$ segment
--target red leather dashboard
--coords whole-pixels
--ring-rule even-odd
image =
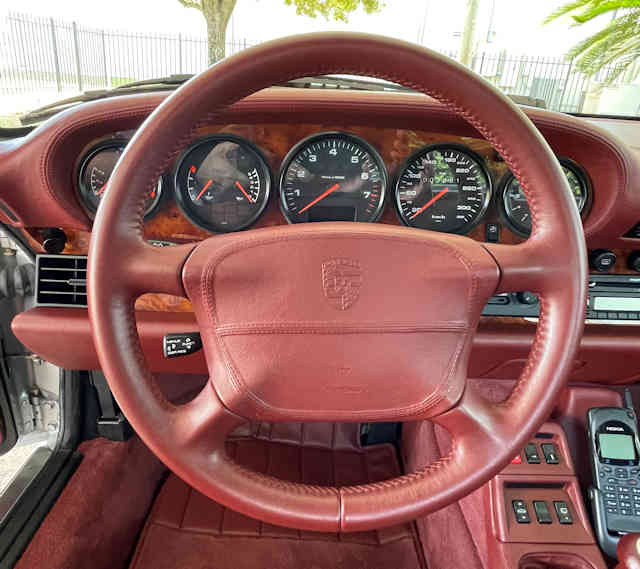
[[[200,134],[229,127],[255,138],[269,141],[272,163],[276,172],[284,152],[313,128],[318,132],[338,128],[347,131],[355,129],[369,137],[374,146],[391,145],[384,159],[392,176],[397,165],[407,157],[388,136],[396,130],[417,134],[418,139],[428,133],[433,137],[438,133],[450,140],[457,137],[476,139],[483,138],[470,125],[437,102],[421,94],[406,94],[273,88],[255,94],[232,106]],[[103,137],[135,130],[166,95],[156,93],[121,97],[88,103],[56,115],[24,139],[0,143],[0,197],[17,218],[13,221],[2,212],[5,223],[29,228],[58,227],[80,230],[90,230],[90,221],[80,206],[75,194],[75,179],[79,161],[85,149]],[[622,141],[608,130],[597,127],[595,122],[543,110],[525,108],[526,112],[543,134],[557,155],[574,160],[586,171],[593,184],[594,198],[590,213],[584,223],[589,247],[634,248],[637,241],[622,237],[640,218],[640,125],[629,140]],[[463,140],[476,151],[483,142]],[[405,149],[412,150],[409,141],[404,140]],[[491,148],[485,143],[486,155]]]
[[[312,133],[333,130],[352,132],[369,141],[381,154],[391,176],[412,151],[424,143],[454,141],[465,145],[484,156],[496,183],[507,170],[497,154],[470,125],[427,96],[416,94],[271,88],[251,96],[221,113],[213,123],[200,130],[199,135],[228,131],[248,138],[263,150],[273,171],[277,173],[284,155],[297,141]],[[65,253],[87,253],[91,223],[76,197],[76,181],[80,160],[89,147],[105,137],[129,136],[165,97],[162,93],[113,98],[82,105],[57,115],[23,139],[0,143],[0,199],[14,219],[0,208],[0,220],[21,229],[35,250],[41,250],[43,228],[61,227],[70,238]],[[627,272],[624,259],[629,252],[640,247],[640,240],[624,236],[640,219],[640,123],[596,119],[588,120],[537,109],[525,109],[558,156],[573,160],[584,169],[593,187],[593,202],[584,222],[588,247],[615,249],[620,260],[614,271]],[[97,361],[90,337],[88,318],[84,309],[38,309],[21,314],[14,323],[14,331],[32,350],[65,367],[97,367]],[[611,383],[632,382],[640,375],[636,326],[588,326],[572,380]],[[519,374],[534,334],[534,325],[520,320],[491,318],[482,320],[470,364],[470,376],[513,379]],[[174,364],[162,358],[158,341],[163,332],[193,330],[191,308],[187,301],[151,296],[139,300],[138,309],[160,311],[138,316],[152,366],[157,371],[168,371]],[[200,240],[210,235],[183,217],[171,198],[145,227],[146,237],[180,242]],[[286,224],[274,195],[256,226]],[[179,360],[179,370],[204,371],[201,355]],[[380,222],[399,224],[394,208],[388,202]],[[501,241],[511,243],[522,239],[504,228]],[[498,211],[489,209],[486,221],[499,220]],[[482,225],[472,232],[472,238],[483,239]],[[184,312],[184,321],[169,312]]]

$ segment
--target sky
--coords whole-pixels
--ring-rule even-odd
[[[255,42],[303,32],[339,30],[361,31],[380,34],[415,42],[440,51],[450,51],[459,49],[467,0],[386,0],[386,5],[380,12],[370,15],[360,9],[351,15],[347,24],[324,20],[321,16],[314,19],[296,15],[294,7],[285,5],[283,0],[238,0],[227,31],[227,41],[248,41]],[[91,27],[147,32],[179,33],[203,37],[206,29],[202,15],[195,10],[185,8],[176,0],[111,0],[100,2],[88,0],[19,0],[0,0],[0,17],[10,10],[22,13],[76,22]],[[480,47],[496,53],[504,48],[510,54],[561,57],[575,43],[602,26],[602,22],[580,27],[571,27],[568,20],[558,21],[545,26],[541,25],[546,15],[564,2],[560,0],[479,0],[476,39]]]

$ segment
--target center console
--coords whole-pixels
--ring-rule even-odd
[[[558,423],[546,423],[504,470],[485,487],[485,500],[492,517],[493,549],[491,557],[495,560],[500,559],[502,567],[511,569],[529,567],[554,567],[548,560],[554,556],[571,557],[571,565],[557,565],[585,569],[604,569],[606,565],[598,547],[584,502],[564,431]]]

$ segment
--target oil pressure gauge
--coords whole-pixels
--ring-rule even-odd
[[[184,214],[195,224],[211,232],[229,232],[244,229],[256,221],[263,211],[268,201],[271,185],[271,172],[260,150],[248,141],[233,135],[222,134],[205,138],[190,147],[181,158],[176,173],[175,184],[177,201]]]

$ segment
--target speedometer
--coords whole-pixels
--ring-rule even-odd
[[[402,222],[411,227],[451,233],[466,233],[479,222],[487,207],[491,196],[491,180],[481,158],[466,148],[453,145],[436,145],[423,148],[411,156],[400,170],[396,184],[395,195],[398,212]]]
[[[285,159],[280,179],[280,190],[281,206],[284,214],[290,223],[325,221],[347,221],[368,222],[375,221],[380,214],[384,201],[387,177],[385,167],[378,153],[364,140],[349,134],[333,132],[316,135],[302,141],[291,150]]]

